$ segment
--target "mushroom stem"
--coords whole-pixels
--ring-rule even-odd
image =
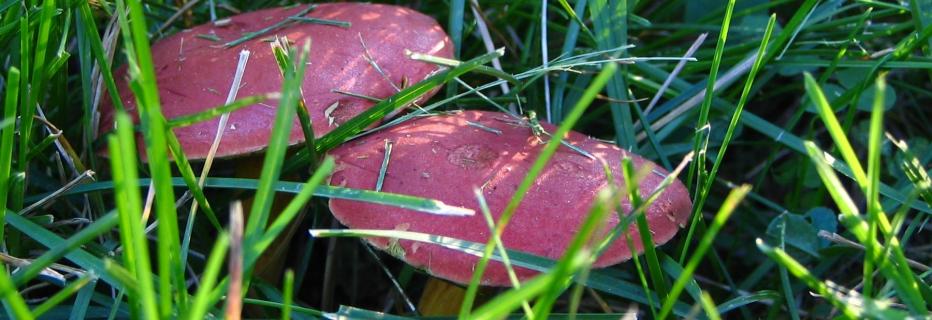
[[[298,229],[299,223],[293,223],[269,246],[269,250],[263,252],[256,262],[252,274],[269,283],[276,284],[280,282],[285,265],[286,254],[290,246],[290,241]],[[258,178],[261,174],[262,162],[263,160],[261,155],[254,155],[241,158],[235,160],[235,176],[239,178]],[[270,212],[269,220],[273,222],[284,209],[285,204],[289,203],[293,197],[288,195],[278,193],[275,196]],[[254,199],[250,194],[243,202],[244,212],[250,212]],[[294,221],[302,221],[304,213],[302,212]],[[297,178],[293,177],[283,176],[282,179]],[[247,215],[246,222],[251,218]]]
[[[458,314],[461,308],[466,292],[466,288],[438,278],[432,277],[426,283],[418,303],[418,312],[423,316],[454,316]],[[480,287],[476,297],[476,305],[481,305],[495,295],[497,290],[492,287]]]

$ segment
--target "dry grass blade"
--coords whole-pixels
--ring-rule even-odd
[[[480,12],[477,0],[471,0],[470,8],[475,18],[476,24],[486,50],[489,53],[497,51],[492,41],[490,32],[486,23],[484,15]],[[500,61],[496,56],[491,62],[494,68],[500,71],[504,71]],[[499,84],[502,91],[502,95],[507,95],[510,91],[508,84],[504,82]],[[514,104],[509,104],[509,110],[512,114],[518,112]]]
[[[688,58],[692,58],[695,52],[704,42],[708,35],[708,33],[702,33],[687,50],[683,57],[684,59],[680,60],[653,97],[643,112],[645,116],[650,113],[671,83],[678,75],[688,61]],[[639,125],[639,121],[634,124]]]
[[[370,53],[369,49],[364,40],[361,33],[357,33],[357,37],[363,49],[364,57],[365,59],[388,84],[397,92],[402,90],[396,85],[379,65],[375,60]]]
[[[846,238],[836,233],[824,230],[820,230],[818,233],[819,237],[830,241],[834,243],[842,245],[847,247],[854,248],[864,251],[866,246]],[[917,269],[923,272],[927,272],[932,270],[932,267],[926,265],[912,259],[906,259],[907,263],[913,268]]]
[[[234,201],[230,207],[230,244],[228,272],[231,280],[227,292],[227,305],[224,318],[226,319],[237,320],[241,318],[244,274],[243,265],[243,236],[244,224],[243,207],[241,201]]]
[[[31,260],[14,257],[4,253],[0,253],[0,261],[6,264],[20,268],[25,267],[33,263]],[[54,280],[55,284],[62,285],[67,281],[64,275],[56,271],[51,267],[47,267],[40,271],[39,275],[46,278],[48,280]],[[72,273],[80,275],[84,273],[79,271]],[[74,270],[78,270],[66,266],[67,269]]]
[[[87,170],[79,176],[75,178],[54,192],[25,208],[18,213],[21,215],[27,215],[34,210],[52,201],[76,186],[88,179],[93,181],[94,179],[95,172],[91,170]]]
[[[289,17],[265,28],[259,30],[254,32],[250,32],[246,34],[242,37],[238,39],[225,43],[222,47],[230,48],[248,41],[260,36],[271,31],[278,29],[287,25],[296,22]],[[311,4],[296,14],[290,17],[302,17],[316,8],[316,4]]]
[[[718,91],[731,85],[741,76],[751,68],[756,58],[756,53],[746,57],[716,80],[714,86],[714,91]],[[698,93],[650,125],[654,131],[661,129],[675,119],[702,102],[706,94],[706,90],[703,90]],[[646,133],[640,133],[637,137],[639,142],[646,138]]]
[[[206,179],[212,166],[213,161],[223,136],[226,129],[230,113],[223,113],[218,123],[214,138],[211,145],[206,158],[198,181],[198,185],[203,188]],[[228,95],[224,104],[231,104],[235,100],[241,85],[242,78],[251,52],[247,50],[242,50],[239,54],[237,65]],[[197,211],[198,205],[192,205],[189,214],[192,218]]]

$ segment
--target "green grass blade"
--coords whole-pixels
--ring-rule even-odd
[[[11,279],[16,287],[24,285],[38,275],[43,270],[62,257],[85,244],[97,239],[101,235],[111,231],[118,224],[118,218],[116,213],[109,213],[83,229],[71,237],[62,241],[51,247],[39,257],[34,259],[27,267],[18,270],[12,274]]]
[[[14,145],[13,140],[13,135],[16,128],[11,121],[10,125],[3,127],[0,131],[0,221],[0,240],[0,248],[6,249],[5,232],[4,234],[5,222],[4,216],[6,212],[7,202],[10,189],[12,161]],[[18,97],[19,91],[20,73],[17,68],[11,67],[7,74],[6,81],[3,115],[3,119],[7,119],[11,120],[16,118]]]
[[[814,143],[807,141],[806,147],[821,179],[838,207],[841,214],[840,220],[863,246],[868,242],[876,242],[870,246],[874,250],[865,254],[878,262],[878,271],[893,282],[905,303],[909,306],[912,311],[921,314],[928,313],[918,285],[900,248],[898,239],[894,237],[887,238],[893,260],[880,251],[883,246],[878,243],[876,238],[870,238],[870,227],[859,212],[858,207],[850,197],[838,178],[828,165],[830,156],[819,149]],[[878,215],[879,218],[885,215]]]
[[[393,206],[413,210],[430,214],[459,216],[475,214],[471,209],[453,206],[449,205],[437,200],[406,195],[330,186],[317,186],[313,191],[315,196],[330,198],[353,200]],[[259,185],[259,180],[243,178],[206,178],[205,187],[210,188],[256,190]],[[61,195],[70,195],[113,189],[114,182],[97,182],[84,184],[74,187]],[[290,193],[295,194],[304,189],[304,183],[284,181],[275,181],[272,186],[275,192]],[[175,187],[187,186],[186,182],[180,178],[172,178],[171,182]],[[138,186],[151,184],[151,179],[138,179]],[[46,194],[42,194],[26,199],[32,202],[42,198],[48,194]]]
[[[836,289],[832,289],[829,284],[821,281],[811,274],[811,272],[781,249],[768,246],[758,238],[756,244],[761,251],[777,262],[785,267],[788,271],[801,280],[814,290],[821,296],[827,299],[847,317],[856,319],[861,317],[861,313],[850,307],[848,302],[840,300],[837,295],[841,294]]]
[[[374,123],[381,120],[390,112],[409,104],[437,86],[444,84],[465,73],[473,70],[495,58],[502,56],[504,52],[500,50],[485,54],[465,62],[454,68],[439,73],[428,78],[401,91],[366,110],[317,140],[316,146],[318,154],[322,154],[342,143]],[[291,172],[307,164],[309,160],[309,154],[300,151],[283,169],[284,172]]]
[[[800,320],[799,310],[799,306],[796,300],[795,290],[792,286],[789,272],[785,266],[779,264],[779,274],[780,284],[786,304],[785,305],[789,312],[789,317],[794,320]],[[780,233],[778,237],[779,245],[779,249],[785,249],[786,239],[786,221],[785,219],[780,222]]]
[[[572,15],[576,17],[570,24],[565,34],[560,56],[569,56],[576,47],[580,28],[582,27],[586,29],[592,39],[595,39],[591,32],[578,17],[584,13],[587,5],[587,0],[579,0],[575,4]],[[569,72],[561,72],[556,82],[553,93],[553,100],[554,110],[552,123],[557,124],[562,122],[566,98],[565,91],[567,87],[569,79]],[[565,6],[565,1],[561,1],[561,5],[564,5],[564,10],[567,10]]]
[[[282,303],[275,302],[249,298],[244,298],[243,300],[244,304],[248,304],[267,307],[276,308],[280,309],[284,307]],[[297,306],[290,306],[294,311],[300,313],[315,317],[323,317],[326,315],[322,312],[314,309]]]
[[[644,132],[648,140],[648,142],[651,148],[657,155],[662,166],[667,169],[671,169],[671,164],[668,158],[668,153],[657,138],[655,133],[647,121],[646,116],[641,109],[640,105],[636,102],[632,102],[633,109],[640,123],[647,124],[644,127]]]
[[[102,261],[102,270],[111,277],[124,288],[128,293],[130,300],[132,300],[134,295],[141,295],[139,284],[133,277],[132,273],[113,260],[107,258]]]
[[[40,142],[31,147],[29,152],[26,157],[26,161],[32,161],[35,157],[39,155],[55,142],[59,140],[60,134],[49,134],[43,138]]]
[[[200,278],[200,283],[197,291],[191,302],[191,308],[188,309],[188,313],[181,318],[183,319],[205,319],[208,309],[214,304],[209,298],[209,293],[213,290],[222,266],[225,261],[226,252],[229,247],[230,238],[227,233],[219,233],[209,256],[203,272]]]
[[[47,77],[45,64],[49,42],[50,34],[57,5],[54,0],[42,2],[39,17],[39,25],[34,39],[28,31],[28,23],[21,23],[22,54],[21,59],[22,66],[21,70],[26,76],[22,77],[22,85],[20,118],[19,137],[19,149],[17,165],[17,170],[28,175],[30,162],[28,158],[32,144],[34,125],[37,105],[45,104],[40,100],[44,95],[43,90]],[[26,189],[26,184],[24,183],[13,189],[13,209],[17,211],[21,209],[21,201]],[[27,58],[30,53],[34,54],[31,61]],[[29,47],[33,47],[34,51],[30,52]]]
[[[87,318],[88,310],[92,301],[92,297],[96,287],[97,281],[96,277],[91,279],[89,284],[80,289],[76,296],[74,303],[69,314],[69,320],[79,320]]]
[[[640,240],[644,249],[644,254],[647,264],[650,278],[654,289],[662,299],[666,299],[668,292],[668,286],[661,270],[657,253],[651,232],[649,228],[645,211],[636,213],[636,223]],[[644,174],[650,172],[645,170],[654,170],[651,168],[643,167],[636,173],[630,158],[622,158],[621,166],[622,173],[626,188],[625,193],[629,202],[633,208],[638,208],[643,206],[643,201],[639,192],[640,181],[644,178]]]
[[[244,230],[244,246],[249,247],[267,226],[269,214],[274,193],[272,185],[280,176],[292,126],[292,121],[295,115],[295,110],[301,97],[300,87],[303,81],[306,68],[302,67],[286,69],[282,87],[282,94],[276,113],[271,136],[263,160],[263,166],[261,170],[261,176],[252,207],[248,214],[250,218]],[[305,51],[295,60],[289,56],[287,64],[305,65],[309,52]]]
[[[567,2],[566,0],[559,0],[559,3],[566,13],[572,18],[574,23],[577,28],[582,28],[585,32],[590,38],[594,39],[596,38],[592,31],[591,31],[577,13],[579,7],[576,9],[572,8]],[[577,1],[577,5],[581,2],[584,7],[586,1]]]
[[[706,151],[702,146],[708,142],[709,132],[709,113],[714,95],[715,85],[725,46],[735,4],[735,0],[729,0],[727,4],[721,25],[713,57],[712,64],[709,75],[706,81],[706,88],[704,98],[699,110],[699,116],[697,122],[692,151],[696,154],[696,159],[690,165],[686,182],[687,187],[692,187],[694,183],[700,183],[707,173],[705,168],[706,160]],[[703,209],[699,206],[695,206],[690,220],[692,221],[685,239],[680,260],[682,262],[691,242],[692,236],[698,222],[702,217],[698,213]],[[703,190],[701,184],[697,184],[693,191],[694,197],[693,203],[700,203]]]
[[[137,313],[153,319],[158,318],[158,309],[153,286],[152,271],[147,240],[144,230],[144,221],[142,221],[142,202],[139,190],[135,152],[136,148],[132,122],[128,114],[119,111],[116,117],[117,123],[117,135],[109,138],[111,164],[117,208],[119,214],[120,236],[123,247],[123,260],[130,273],[134,276],[140,287],[138,295],[130,295],[131,307],[136,308]]]
[[[695,192],[694,209],[692,213],[693,221],[688,231],[680,256],[680,261],[684,261],[685,255],[689,247],[695,226],[699,222],[702,211],[725,155],[742,115],[743,110],[749,98],[751,87],[757,75],[763,64],[767,46],[776,21],[776,14],[770,16],[766,29],[757,52],[757,56],[750,70],[741,95],[737,104],[710,172],[706,173],[699,172],[698,183],[702,186]],[[703,108],[710,107],[712,102],[712,94],[707,94],[703,103]],[[704,150],[696,150],[696,144],[693,151],[700,155],[694,163],[705,160]],[[709,134],[707,130],[698,130],[696,136]],[[706,92],[712,92],[712,86],[708,85]],[[704,166],[697,166],[697,170],[704,170]],[[710,77],[710,81],[714,81],[714,77]],[[725,39],[719,39],[720,43]],[[705,177],[704,183],[701,178]]]
[[[32,310],[33,316],[40,317],[44,314],[60,304],[80,290],[92,281],[94,277],[85,275],[73,281],[42,303]]]
[[[317,152],[324,152],[338,145],[351,136],[359,132],[372,123],[381,120],[386,114],[412,102],[436,86],[441,85],[465,73],[473,70],[494,59],[503,55],[503,51],[494,51],[464,62],[453,68],[435,75],[401,91],[370,108],[343,124],[320,139]]]
[[[287,320],[291,319],[291,312],[293,300],[294,290],[294,272],[290,269],[285,272],[284,279],[283,300],[281,312],[281,320]]]
[[[810,99],[815,106],[828,131],[840,152],[842,157],[851,169],[857,183],[863,188],[867,187],[868,180],[864,170],[857,156],[848,140],[845,132],[834,113],[834,110],[825,96],[825,95],[811,74],[804,72],[804,82],[807,93]]]
[[[628,15],[627,1],[590,0],[589,9],[595,34],[596,47],[600,50],[606,50],[617,48],[626,47],[628,38]],[[621,148],[630,150],[636,146],[634,130],[630,109],[627,103],[611,102],[611,112],[616,142]],[[609,97],[622,101],[629,100],[627,86],[622,75],[613,75],[607,86],[607,92]]]
[[[673,259],[664,255],[662,263],[663,270],[672,278],[677,279],[682,275],[683,271],[683,267]],[[694,301],[700,301],[702,291],[697,281],[693,279],[687,282],[683,290],[692,297]]]
[[[108,318],[106,319],[111,320],[116,319],[118,312],[122,310],[120,308],[123,302],[123,298],[129,291],[126,289],[119,290],[117,295],[115,301],[112,302]],[[128,312],[123,312],[126,313]]]
[[[750,294],[741,296],[725,302],[717,306],[718,313],[723,314],[727,313],[742,306],[761,301],[774,301],[781,296],[778,292],[771,290],[763,290]]]
[[[543,276],[537,277],[545,279],[543,286],[539,290],[534,282],[537,278],[530,281],[520,289],[512,289],[511,292],[539,295],[534,306],[534,315],[541,319],[547,319],[551,309],[558,296],[564,291],[573,274],[580,269],[593,263],[596,257],[590,247],[592,237],[598,228],[610,214],[618,198],[610,192],[603,192],[598,195],[592,208],[560,259],[554,267]],[[523,300],[513,298],[509,293],[505,293],[476,310],[470,317],[474,319],[496,319],[516,308],[525,301],[530,300],[530,296]],[[523,294],[515,294],[514,297],[520,298]]]
[[[328,156],[321,164],[306,184],[300,184],[293,190],[300,190],[295,197],[264,232],[260,234],[254,235],[252,241],[243,243],[243,268],[250,271],[261,255],[284,230],[286,230],[305,205],[309,201],[315,190],[321,187],[320,185],[325,178],[329,177],[334,167],[334,160]],[[210,301],[217,301],[225,292],[219,288],[211,293],[210,297]],[[225,278],[221,283],[221,287],[225,285],[229,282],[229,278]]]
[[[306,104],[303,89],[299,87],[299,95],[297,99],[297,103],[296,110],[302,130],[304,141],[303,145],[305,150],[309,156],[309,168],[308,172],[312,172],[317,165],[318,157],[316,150],[315,143],[316,138]],[[287,38],[278,38],[272,47],[273,52],[281,75],[283,79],[287,76],[286,72],[295,73],[296,65],[289,63],[290,57],[295,55],[295,51],[291,47]],[[302,52],[310,53],[311,42],[309,41],[304,44]]]
[[[876,181],[870,180],[862,167],[850,143],[847,139],[845,131],[838,122],[834,115],[833,110],[818,85],[810,74],[805,73],[805,80],[806,88],[822,119],[845,160],[852,168],[855,180],[868,197],[868,218],[866,222],[858,216],[856,224],[860,229],[859,239],[869,252],[868,259],[879,259],[876,237],[878,228],[883,234],[890,234],[891,227],[885,214],[881,212],[879,201],[879,194],[882,187],[879,181],[879,158],[874,160],[876,168]],[[911,272],[906,265],[906,260],[896,238],[892,237],[887,239],[899,267],[898,271],[889,270],[888,273],[907,297],[907,304],[915,311],[925,310],[925,304],[919,295],[918,286]],[[879,141],[882,128],[882,100],[878,100],[873,103],[876,109],[872,114],[870,140],[874,149],[869,150],[873,156],[879,157]],[[831,185],[826,181],[826,186],[839,204],[848,207],[849,217],[854,217],[856,208],[852,208],[853,204],[839,194],[844,192],[844,188],[838,189],[833,180]],[[881,261],[865,261],[864,271],[868,274],[867,280],[873,272],[873,263],[885,263]],[[824,172],[824,162],[816,161],[818,170],[824,181],[827,174],[835,175],[830,172]],[[878,95],[881,99],[884,85],[881,79],[878,85]],[[819,152],[810,150],[810,154],[815,160]],[[872,286],[868,285],[866,292],[868,296]]]
[[[9,316],[14,319],[34,319],[34,317],[30,311],[25,301],[11,281],[4,265],[0,265],[0,297],[2,297],[4,308]]]
[[[691,279],[693,274],[707,251],[711,247],[716,235],[721,229],[744,197],[750,190],[750,185],[744,185],[731,191],[719,210],[706,233],[704,234],[685,267],[682,274],[678,277],[674,284],[668,297],[664,302],[660,314],[660,319],[666,319],[672,310],[673,304]]]
[[[561,280],[553,273],[547,273],[525,282],[521,289],[511,290],[505,293],[499,295],[493,300],[479,308],[467,318],[460,318],[465,319],[483,320],[488,319],[500,319],[510,313],[514,306],[531,299],[547,289],[550,284]],[[579,257],[569,261],[569,268],[578,268],[585,262],[583,257]]]
[[[242,37],[232,41],[227,42],[222,45],[226,48],[230,48],[256,38],[263,35],[292,23],[292,19],[284,19],[257,31],[245,33]],[[318,6],[315,4],[311,4],[292,16],[291,17],[299,18],[304,16],[315,9]]]
[[[648,283],[647,276],[644,271],[643,265],[640,259],[639,255],[632,255],[632,260],[635,265],[639,281],[645,293],[650,290],[650,286]],[[651,315],[652,317],[657,318],[658,314],[657,314],[659,305],[650,295],[646,296],[647,304],[650,309]],[[630,249],[631,248],[635,247],[635,244],[629,233],[627,231],[624,235],[626,243]]]
[[[148,29],[146,25],[146,17],[140,2],[131,0],[126,4],[118,0],[117,5],[118,13],[128,9],[128,15],[119,14],[122,26],[121,31],[127,46],[128,59],[130,63],[131,86],[137,98],[140,118],[146,143],[146,154],[151,159],[168,159],[165,119],[161,111],[161,106],[148,36]],[[160,244],[157,248],[158,265],[161,275],[159,279],[159,314],[164,320],[172,314],[174,304],[178,303],[179,310],[184,310],[186,303],[186,294],[179,294],[173,287],[184,288],[184,267],[180,257],[180,238],[177,220],[177,213],[174,209],[175,195],[170,183],[171,171],[168,161],[149,161],[149,168],[155,190],[155,212],[159,223],[157,234]]]
[[[32,73],[31,61],[32,35],[32,31],[29,25],[29,10],[24,10],[23,14],[20,18],[20,30],[19,34],[20,40],[20,69],[22,73],[19,86],[20,90],[20,108],[19,113],[21,117],[26,118],[20,125],[21,129],[31,124],[34,109],[27,107],[31,105],[30,98],[31,93],[29,89],[31,85],[29,81]],[[29,141],[25,139],[26,134],[24,133],[19,136],[18,156],[16,170],[19,172],[25,172],[26,161],[24,157],[29,151],[24,147],[29,145]],[[20,200],[25,193],[25,183],[15,183],[11,189],[12,199],[10,207],[15,211],[19,211],[23,206]],[[19,237],[10,237],[8,244],[12,251],[17,251],[19,246]]]
[[[877,239],[879,219],[879,215],[884,214],[880,202],[879,190],[881,171],[881,148],[883,129],[884,100],[886,92],[886,74],[881,74],[876,83],[875,92],[870,121],[868,139],[868,184],[866,189],[869,235],[869,239]],[[873,288],[874,260],[869,258],[864,260],[863,273],[864,285],[861,293],[866,297],[873,297]],[[874,241],[865,243],[866,252],[873,252]]]
[[[707,317],[711,320],[720,320],[721,318],[718,312],[715,304],[708,292],[703,291],[701,294],[700,304]]]
[[[245,247],[244,262],[246,268],[249,268],[282,232],[285,231],[309,201],[314,193],[324,181],[332,172],[335,166],[335,161],[328,156],[321,164],[310,179],[300,187],[300,190],[292,200],[266,230],[252,244]]]
[[[474,193],[480,208],[480,210],[485,220],[491,234],[490,236],[495,243],[496,249],[498,253],[502,258],[502,262],[507,272],[512,288],[520,289],[521,285],[515,273],[506,249],[500,237],[494,233],[495,229],[495,222],[491,212],[488,206],[485,198],[480,189],[474,189]],[[527,301],[523,301],[521,306],[525,314],[529,318],[534,318],[534,313]]]
[[[67,240],[44,228],[26,218],[7,211],[6,220],[9,226],[14,228],[21,232],[30,235],[30,238],[49,248],[53,248],[66,242]],[[92,255],[83,249],[77,248],[78,249],[68,250],[64,257],[73,262],[81,268],[87,270],[104,270],[104,264],[102,260]],[[123,284],[113,277],[105,273],[101,273],[100,278],[109,284],[121,288]]]
[[[825,153],[821,150],[811,141],[806,141],[805,143],[808,151],[825,186],[836,204],[839,208],[842,215],[846,216],[845,220],[850,221],[859,221],[856,228],[848,227],[853,234],[861,239],[867,239],[867,227],[861,217],[859,208],[854,202],[847,192],[842,183],[826,164],[835,160],[829,154]]]
[[[188,126],[199,122],[206,121],[226,113],[230,113],[239,109],[260,103],[270,99],[276,99],[280,96],[276,93],[269,93],[267,94],[261,94],[238,99],[231,103],[207,109],[199,112],[170,119],[167,122],[167,126],[172,128]]]
[[[488,66],[481,65],[472,70],[472,71],[478,74],[483,74],[504,80],[518,87],[521,87],[525,85],[513,75],[508,73]],[[407,54],[410,59],[415,60],[422,61],[446,67],[456,67],[463,63],[462,61],[458,60],[423,54],[415,52],[411,52]],[[380,99],[369,97],[367,99],[378,100]],[[357,95],[350,93],[346,93],[350,95]],[[364,98],[367,96],[359,96]]]
[[[453,58],[460,59],[463,45],[463,33],[465,20],[464,20],[466,0],[452,0],[449,6],[449,10],[447,24],[447,31],[453,46]],[[447,84],[446,95],[448,99],[456,95],[458,91],[458,87],[456,82]]]
[[[217,231],[221,231],[222,227],[214,211],[207,200],[206,197],[190,164],[183,152],[180,142],[175,134],[171,130],[167,130],[166,134],[169,150],[175,161],[175,166],[181,174],[183,183],[190,191],[195,201],[199,207],[205,214],[208,220]]]
[[[932,25],[928,25],[921,30],[916,30],[907,37],[903,39],[893,48],[892,53],[885,55],[872,64],[868,73],[859,83],[853,86],[843,94],[832,101],[832,105],[840,106],[855,103],[859,100],[861,93],[873,82],[874,82],[879,71],[888,61],[897,60],[901,60],[909,56],[913,49],[928,39],[932,34]],[[845,120],[844,128],[849,128],[853,119],[855,108],[850,108]]]
[[[537,298],[534,308],[534,315],[542,319],[546,319],[550,313],[554,303],[558,297],[565,289],[575,273],[580,269],[590,265],[595,262],[596,257],[592,248],[592,239],[596,232],[610,214],[618,201],[617,195],[613,194],[610,190],[603,189],[601,193],[596,196],[595,203],[574,237],[564,252],[562,257],[548,274],[553,277]],[[503,303],[493,300],[485,305],[491,305],[502,310],[517,307],[515,303]],[[483,312],[483,306],[475,314],[475,318],[496,318],[501,315],[489,314]]]

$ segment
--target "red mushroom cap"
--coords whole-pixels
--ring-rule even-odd
[[[312,23],[295,22],[285,27],[268,32],[237,46],[225,48],[223,44],[282,21],[306,9],[305,5],[288,8],[271,8],[230,17],[230,22],[221,26],[209,23],[180,32],[155,43],[152,49],[164,116],[169,119],[199,112],[224,103],[233,78],[240,49],[251,50],[251,55],[245,69],[238,97],[279,91],[282,79],[267,39],[276,35],[285,36],[299,47],[308,39],[313,42],[302,88],[316,135],[321,136],[373,105],[372,101],[332,92],[333,89],[379,98],[391,97],[397,90],[368,62],[360,36],[371,57],[399,89],[403,82],[415,84],[439,69],[434,64],[408,59],[405,50],[452,58],[452,46],[446,34],[433,18],[407,8],[388,5],[353,3],[318,4],[306,17],[344,21],[351,24],[350,28]],[[218,157],[252,153],[265,148],[274,122],[275,102],[240,109],[232,113],[217,153]],[[220,121],[219,117],[192,125],[174,129],[187,156],[192,159],[205,158]],[[101,108],[101,132],[111,131],[115,111],[107,98]],[[136,103],[126,81],[118,81],[119,95],[129,111],[135,114]],[[303,141],[300,125],[296,118],[290,138],[291,145]],[[335,123],[331,124],[324,111],[336,102],[340,103],[331,113]],[[124,66],[116,72],[118,79],[127,74]],[[205,39],[204,35],[215,35],[221,42]],[[427,100],[432,93],[421,98]]]
[[[480,188],[496,220],[543,147],[528,127],[516,124],[514,117],[494,112],[467,111],[451,115],[420,118],[346,144],[331,151],[339,166],[331,177],[331,184],[353,188],[372,189],[376,184],[384,154],[384,139],[393,143],[382,191],[437,199],[451,205],[479,210],[473,189]],[[507,248],[556,259],[561,256],[585,218],[598,191],[608,184],[601,163],[562,145],[527,194],[506,228],[502,240]],[[338,220],[352,228],[414,231],[485,243],[491,233],[482,215],[459,217],[429,215],[393,207],[346,200],[331,199],[330,208]],[[472,255],[434,245],[401,240],[389,250],[410,264],[425,269],[433,275],[460,283],[468,283],[478,258]],[[655,244],[660,245],[671,239],[689,217],[692,205],[687,189],[677,180],[647,209],[647,219]],[[642,157],[572,131],[565,140],[610,164],[616,181],[622,186],[620,161],[625,155],[632,159],[636,170],[646,165],[656,168],[639,185],[641,196],[649,195],[668,173]],[[611,265],[630,259],[633,250],[623,241],[616,241],[595,263],[596,268]],[[482,285],[510,286],[504,265],[495,262],[490,264],[482,279]],[[643,252],[636,227],[633,223],[629,230],[638,252]],[[393,241],[383,238],[368,238],[376,246],[385,250]],[[536,273],[532,270],[515,268],[519,279],[526,279]],[[618,215],[610,215],[605,228],[617,226]],[[548,132],[556,132],[554,125],[541,123]],[[627,213],[632,208],[625,200],[621,205]]]

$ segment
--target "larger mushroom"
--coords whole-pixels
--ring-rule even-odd
[[[460,113],[419,118],[346,144],[330,152],[339,163],[329,183],[346,187],[372,189],[378,180],[387,140],[392,146],[389,163],[383,177],[382,191],[437,199],[449,204],[479,210],[473,189],[479,187],[494,215],[499,215],[544,146],[527,125],[509,115],[493,112],[467,111]],[[602,165],[590,156],[609,163],[615,177],[621,177],[620,159],[630,156],[636,168],[653,167],[652,173],[640,182],[639,188],[641,195],[648,195],[669,173],[642,157],[572,131],[564,140],[584,152],[561,146],[516,210],[502,237],[505,247],[554,259],[559,258],[583,221],[598,191],[608,185]],[[426,215],[403,209],[353,201],[332,199],[330,203],[331,212],[343,223],[352,228],[414,231],[483,243],[489,240],[490,231],[482,216],[455,217]],[[469,283],[478,257],[432,244],[382,238],[366,238],[370,243],[435,276],[462,284]],[[645,212],[655,245],[666,243],[687,220],[692,206],[686,188],[678,181],[668,187]],[[622,262],[643,251],[637,229],[632,225],[629,231],[636,248],[630,248],[625,241],[615,241],[593,265],[603,267]],[[481,280],[483,286],[511,286],[504,265],[496,262],[489,265]],[[518,267],[515,271],[519,279],[527,279],[537,272]],[[619,222],[617,215],[611,215],[606,224],[612,227]],[[555,132],[555,126],[542,122],[544,130]],[[632,206],[626,201],[620,204],[628,212]]]
[[[284,36],[298,44],[312,40],[312,48],[302,88],[315,133],[319,137],[376,103],[367,97],[384,98],[391,96],[406,83],[417,83],[439,69],[436,65],[410,59],[405,54],[406,50],[444,57],[452,57],[452,46],[446,34],[433,18],[407,8],[388,5],[356,3],[329,3],[259,10],[234,16],[222,22],[199,25],[156,42],[151,48],[164,115],[169,119],[199,112],[224,103],[240,50],[250,50],[252,54],[246,67],[239,93],[240,97],[279,91],[282,80],[267,40],[274,35]],[[275,114],[273,105],[259,104],[232,112],[216,157],[228,157],[254,153],[266,148]],[[188,159],[206,158],[219,121],[216,117],[208,121],[174,129]],[[126,82],[119,82],[119,95],[129,112],[136,113],[136,104]],[[111,130],[114,114],[112,104],[104,103],[101,108],[102,133]],[[291,145],[304,141],[299,122],[295,119],[290,138]],[[251,34],[280,24],[284,25],[260,34]],[[126,67],[115,71],[118,77],[126,74]]]
[[[299,44],[309,41],[313,44],[302,87],[315,134],[320,137],[375,104],[372,98],[379,99],[391,96],[406,84],[421,81],[439,69],[436,65],[410,59],[405,54],[406,50],[444,57],[452,57],[452,46],[448,37],[434,19],[413,10],[398,6],[358,3],[332,3],[266,9],[238,15],[213,23],[204,24],[172,35],[153,44],[152,51],[164,116],[169,119],[196,113],[224,104],[241,50],[249,50],[253,54],[246,65],[238,95],[242,97],[279,91],[282,79],[267,39],[275,36],[283,36]],[[253,105],[231,113],[216,154],[217,158],[241,157],[233,164],[239,177],[258,177],[259,157],[244,157],[267,148],[276,111],[273,103]],[[188,126],[173,128],[188,159],[201,159],[207,157],[218,128],[219,117]],[[131,114],[136,115],[136,102],[127,83],[120,81],[117,86],[119,96]],[[105,100],[101,107],[101,132],[111,131],[115,113],[112,104]],[[280,261],[257,262],[257,274],[263,264],[272,266],[266,280],[278,280]],[[295,120],[292,127],[289,144],[297,144],[304,140],[299,121]],[[141,134],[138,143],[142,161],[147,161]],[[125,67],[116,71],[117,77],[124,77],[127,71]],[[276,245],[273,250],[286,251],[287,245]],[[431,93],[421,97],[420,101],[428,99]]]

